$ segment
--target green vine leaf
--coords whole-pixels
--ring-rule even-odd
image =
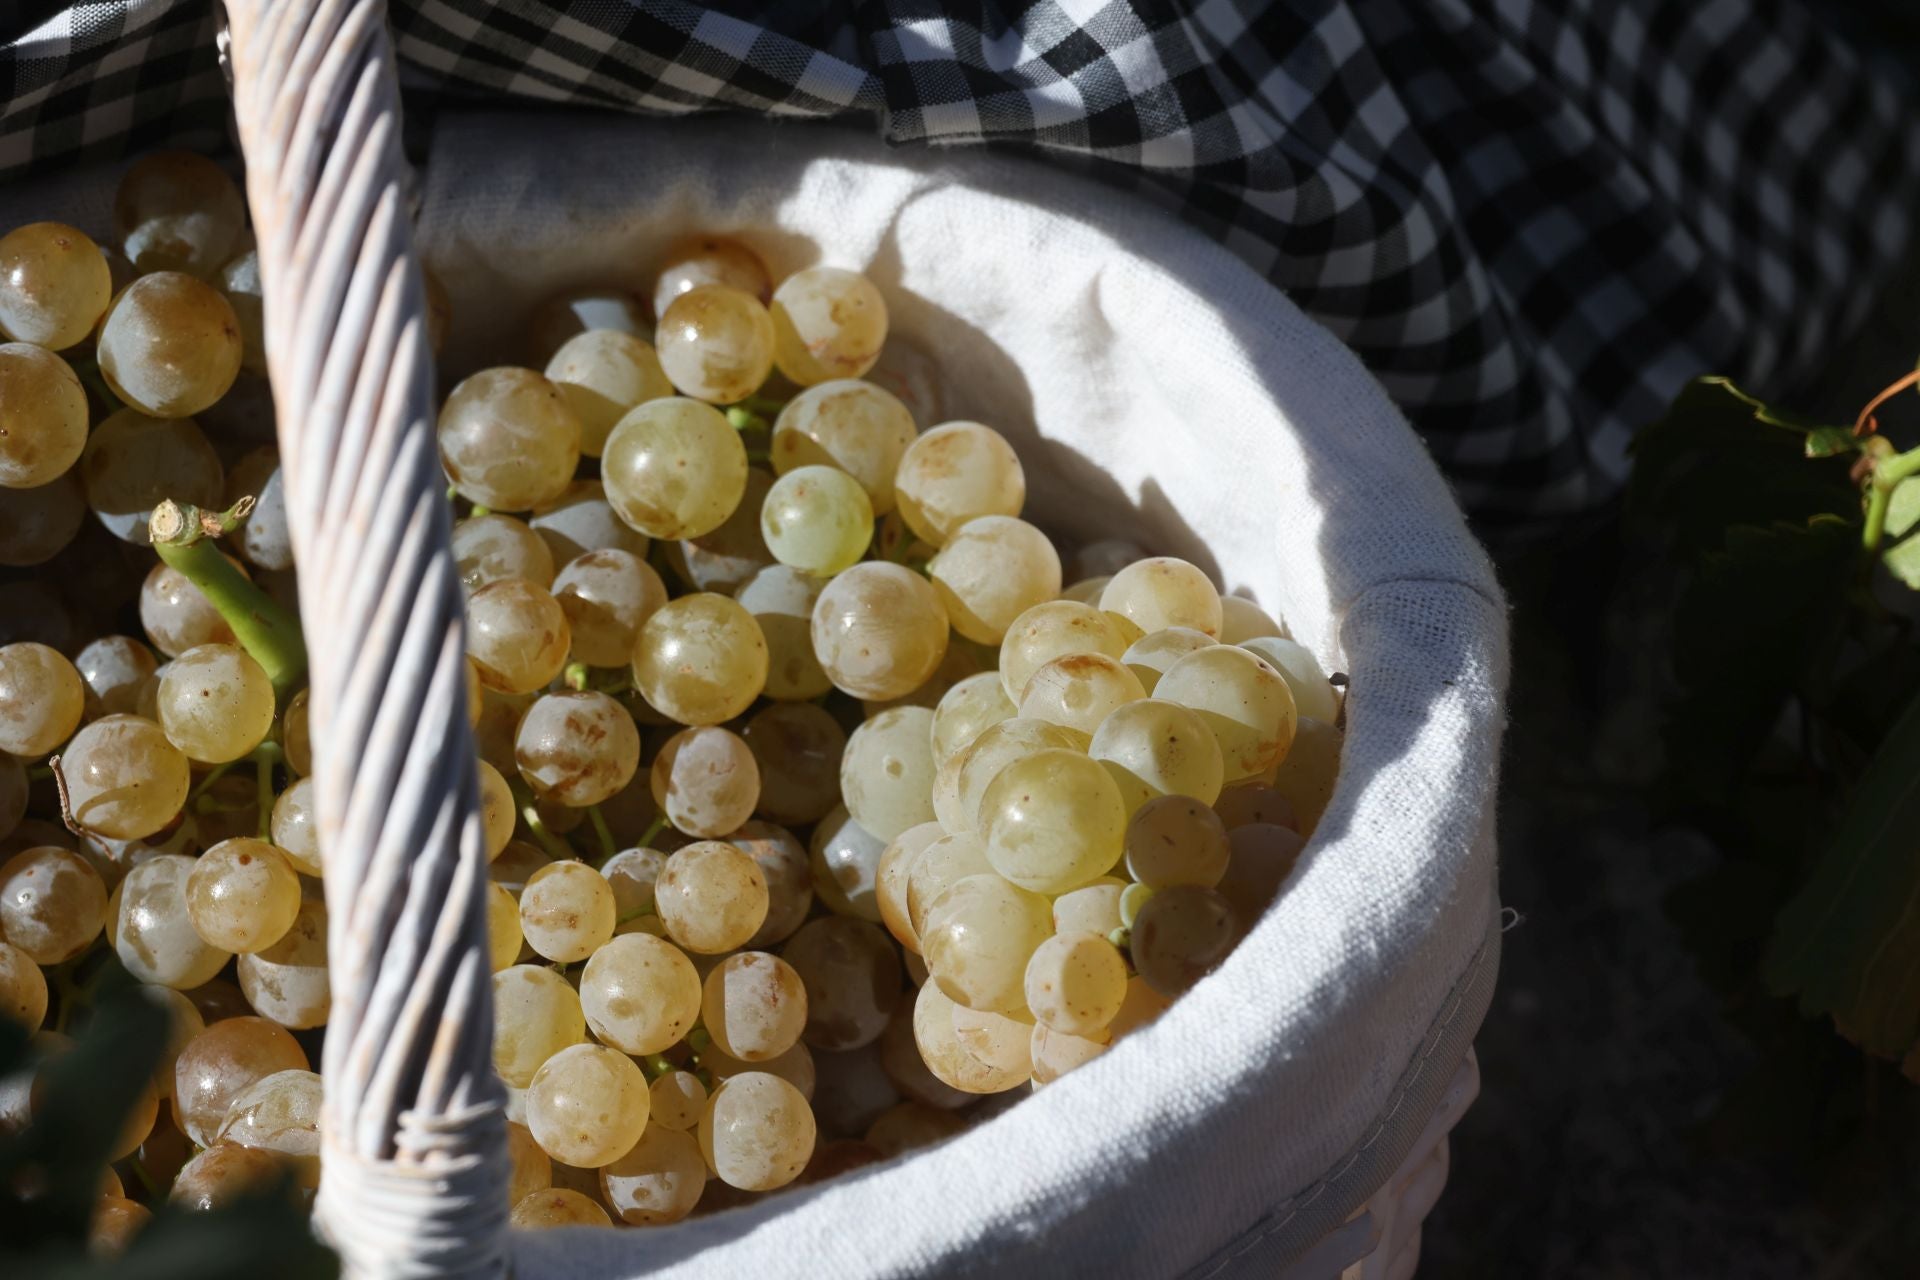
[[[1920,833],[1920,698],[1914,698],[1864,770],[1825,850],[1804,887],[1778,914],[1765,968],[1767,983],[1777,994],[1797,996],[1802,1012],[1831,1017],[1838,1031],[1869,1053],[1904,1064],[1907,1075],[1920,1080],[1920,857],[1916,856],[1916,833]]]

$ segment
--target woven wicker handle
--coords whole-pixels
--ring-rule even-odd
[[[325,860],[332,1003],[324,1054],[323,1174],[315,1218],[353,1276],[495,1275],[504,1272],[505,1149],[502,1089],[491,1069],[492,1010],[484,906],[487,881],[466,702],[463,609],[450,549],[449,515],[432,427],[432,368],[425,335],[423,289],[406,205],[397,84],[381,0],[228,0],[234,99],[258,244],[282,466],[311,661],[311,719],[319,837]]]

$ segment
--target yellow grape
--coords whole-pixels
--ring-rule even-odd
[[[65,350],[87,339],[113,296],[111,273],[98,244],[77,228],[54,222],[38,222],[19,227],[0,238],[0,334],[10,341],[33,344],[51,351]]]
[[[970,520],[955,530],[931,561],[927,570],[959,634],[982,644],[999,644],[1016,618],[1034,606],[1054,599],[1060,593],[1061,573],[1058,554],[1044,532],[1012,516],[987,515]]]
[[[231,256],[245,226],[245,205],[237,185],[218,164],[204,156],[187,151],[157,151],[139,158],[123,177],[115,193],[113,217],[128,258],[140,272],[183,271],[208,277]]]
[[[1222,631],[1223,615],[1219,594],[1206,574],[1191,563],[1172,557],[1157,557],[1136,562],[1118,571],[1103,591],[1099,608],[1129,618],[1144,634],[1174,627],[1192,628],[1218,640]]]
[[[573,658],[595,667],[617,667],[630,663],[639,628],[668,601],[668,591],[655,570],[634,552],[612,548],[586,552],[567,563],[553,580],[552,591],[569,623]]]
[[[549,1188],[528,1194],[513,1205],[508,1218],[508,1226],[517,1230],[541,1230],[564,1227],[611,1226],[611,1219],[606,1209],[596,1201],[577,1191],[559,1188]]]
[[[808,1024],[808,992],[794,969],[779,957],[760,951],[743,951],[725,958],[709,972],[703,985],[702,1022],[721,1052],[747,1063],[769,1061],[793,1047]]]
[[[1162,675],[1175,662],[1189,653],[1219,642],[1202,632],[1184,627],[1172,627],[1149,632],[1129,645],[1122,658],[1140,681],[1147,694],[1152,696]]]
[[[187,991],[212,979],[230,958],[230,953],[206,942],[194,928],[188,905],[188,882],[196,860],[179,855],[161,854],[133,867],[115,890],[110,905],[108,934],[122,965],[140,981]]]
[[[900,512],[913,533],[938,548],[968,522],[986,516],[1018,516],[1024,506],[1026,485],[1023,468],[1010,444],[995,430],[977,422],[959,421],[938,426],[918,437],[902,456],[896,476],[896,500]]]
[[[1184,795],[1210,805],[1221,793],[1225,769],[1219,744],[1213,733],[1195,712],[1177,704],[1148,697],[1117,708],[1095,731],[1088,753],[1103,764],[1118,787],[1129,815],[1155,796]]]
[[[663,744],[650,769],[651,790],[656,804],[677,830],[701,838],[718,838],[736,830],[752,816],[760,795],[761,779],[756,759],[744,739],[728,730],[710,725],[682,730]]]
[[[769,660],[765,695],[778,701],[797,702],[818,698],[833,686],[814,651],[811,633],[811,614],[825,584],[787,565],[775,564],[757,570],[736,592],[734,598],[758,623],[768,646]]]
[[[576,1044],[559,1050],[538,1069],[528,1086],[525,1102],[526,1123],[535,1140],[551,1158],[577,1168],[598,1168],[613,1163],[635,1146],[646,1126],[651,1102],[646,1078],[631,1058],[614,1049],[594,1044]]]
[[[181,1133],[198,1145],[212,1146],[235,1098],[262,1079],[281,1071],[310,1069],[310,1062],[300,1044],[287,1030],[263,1017],[247,1015],[213,1020],[181,1050],[176,1060],[172,1093],[174,1118]]]
[[[579,998],[588,1025],[598,1039],[634,1056],[661,1052],[678,1042],[701,1016],[702,984],[694,965],[680,949],[664,939],[640,932],[619,935],[592,953],[580,977]]]
[[[527,945],[544,958],[566,965],[584,960],[612,939],[616,916],[613,890],[601,872],[580,862],[557,861],[533,873],[520,896],[520,925]]]
[[[691,398],[672,397],[645,402],[624,415],[609,434],[602,456],[602,481],[609,504],[627,525],[651,537],[677,540],[697,537],[718,528],[737,508],[747,485],[747,457],[738,433],[714,407]]]
[[[455,387],[442,406],[436,429],[442,464],[461,496],[498,511],[527,511],[561,496],[572,480],[581,452],[582,427],[556,385],[531,369],[500,367],[474,373]]]
[[[1289,685],[1300,717],[1313,719],[1326,724],[1336,723],[1339,712],[1339,697],[1312,651],[1295,641],[1272,635],[1263,635],[1244,642],[1241,646],[1253,652],[1271,665]]]
[[[655,905],[670,938],[690,951],[708,955],[722,954],[746,944],[766,921],[769,903],[767,881],[754,857],[726,842],[704,841],[686,846],[671,855],[655,886]]]
[[[58,965],[80,954],[99,936],[105,924],[108,896],[102,877],[85,858],[64,848],[44,846],[26,848],[0,865],[0,936],[42,966]]]
[[[1251,600],[1239,596],[1223,595],[1221,599],[1222,611],[1222,627],[1220,642],[1228,644],[1241,644],[1257,638],[1284,637],[1286,632],[1283,626]]]
[[[895,507],[895,475],[902,456],[917,434],[912,415],[895,395],[867,381],[834,380],[806,388],[787,403],[774,423],[770,450],[773,467],[782,475],[801,467],[816,465],[833,466],[856,479],[865,492],[875,515],[884,516]]]
[[[40,347],[22,343],[0,344],[0,488],[27,489],[52,483],[76,464],[86,446],[89,415],[85,391],[71,367],[59,356]]]
[[[538,584],[508,577],[475,591],[467,602],[467,647],[485,687],[510,694],[529,694],[551,683],[564,669],[571,643],[571,634],[566,615],[552,594]]]
[[[1000,1093],[1027,1083],[1031,1070],[1023,1055],[995,1061],[981,1057],[959,1039],[955,1025],[956,1017],[965,1006],[959,1005],[935,983],[930,982],[921,987],[914,1002],[913,1028],[916,1046],[930,1071],[945,1084],[968,1094]],[[1003,1027],[1017,1029],[1019,1039],[1031,1036],[1025,1024],[990,1011],[981,1016],[995,1019],[994,1033]],[[985,1044],[992,1033],[976,1029],[973,1041]]]
[[[1011,1014],[1025,1010],[1024,975],[1031,954],[1053,932],[1048,900],[989,872],[960,878],[931,903],[921,935],[922,950],[934,983],[949,999],[976,1010]]]
[[[696,1136],[683,1130],[689,1126],[667,1126],[655,1115],[632,1149],[601,1169],[602,1194],[616,1215],[629,1226],[667,1225],[686,1218],[699,1202],[709,1174]],[[663,1082],[681,1076],[700,1088],[697,1079],[681,1071],[662,1078]],[[702,1087],[701,1102],[704,1111],[705,1094]],[[655,1081],[656,1096],[661,1082]]]
[[[656,339],[660,365],[674,386],[687,396],[713,403],[731,403],[752,395],[765,382],[774,365],[775,323],[762,302],[751,294],[721,284],[701,285],[677,296],[660,316]]]
[[[190,418],[155,419],[130,408],[109,415],[89,436],[78,466],[90,506],[103,524],[119,539],[141,545],[150,544],[148,522],[152,508],[165,499],[212,508],[219,507],[224,491],[224,472],[218,456],[202,431]]]
[[[1191,708],[1215,735],[1222,752],[1225,780],[1231,781],[1258,776],[1285,758],[1295,735],[1297,715],[1290,688],[1274,669],[1250,651],[1236,646],[1217,645],[1198,649],[1173,663],[1155,687],[1156,697]]]
[[[163,562],[155,565],[143,582],[139,598],[139,611],[143,629],[157,650],[173,659],[196,647],[208,644],[232,644],[237,641],[229,624],[203,592],[182,573]],[[132,705],[126,710],[137,710],[140,692],[136,688]]]
[[[224,764],[253,752],[273,726],[275,699],[272,683],[259,663],[237,645],[211,644],[192,648],[171,661],[161,678],[157,698],[158,719],[169,740],[191,759],[207,764]]]
[[[625,413],[641,403],[676,394],[654,348],[633,334],[614,329],[591,329],[569,338],[546,364],[545,375],[559,390],[582,427],[581,452],[587,457],[599,457],[614,426]]]
[[[1035,605],[1019,615],[1009,627],[1001,647],[999,666],[1004,692],[1017,707],[1033,674],[1055,658],[1091,652],[1120,660],[1130,644],[1112,617],[1095,608],[1062,599]]]
[[[813,647],[823,669],[838,688],[856,697],[879,700],[903,697],[921,686],[934,672],[947,652],[949,628],[945,611],[927,579],[895,563],[869,562],[856,565],[833,578],[823,589],[814,606],[811,624]]]
[[[1131,956],[1135,970],[1156,992],[1171,999],[1183,993],[1224,959],[1241,935],[1242,926],[1227,899],[1213,889],[1189,884],[1159,890],[1142,906],[1130,929]]]
[[[495,1069],[508,1086],[526,1088],[541,1065],[562,1049],[586,1040],[586,1027],[580,995],[554,970],[538,965],[515,965],[492,975],[495,1007],[493,1057]]]
[[[609,695],[595,691],[565,691],[541,695],[524,714],[515,735],[515,757],[519,772],[540,799],[573,808],[598,804],[619,792],[635,777],[640,757],[640,736],[631,715]]]
[[[159,272],[141,277],[112,300],[100,325],[96,347],[100,372],[116,395],[133,408],[158,418],[179,418],[202,412],[217,403],[232,386],[240,371],[243,343],[238,318],[225,296],[203,281],[179,272]]]
[[[1096,733],[1109,716],[1129,704],[1144,699],[1145,692],[1137,676],[1119,660],[1100,653],[1078,653],[1054,659],[1035,671],[1027,680],[1019,706],[1019,716],[1064,726],[1089,734]]]
[[[1156,890],[1176,885],[1215,886],[1226,872],[1229,859],[1228,833],[1216,814],[1203,802],[1187,795],[1163,795],[1145,802],[1133,816],[1126,832],[1126,865],[1135,882]]]
[[[328,917],[323,899],[307,899],[301,903],[293,924],[279,940],[257,952],[241,955],[235,964],[241,987],[253,1009],[283,1026],[298,1030],[324,1026],[329,1017],[331,992],[327,955]]]
[[[640,628],[633,655],[634,682],[650,707],[684,725],[714,725],[742,714],[764,688],[768,672],[768,645],[754,617],[736,601],[716,594],[704,593],[680,597],[659,608]]]
[[[911,827],[934,819],[931,793],[936,767],[932,752],[931,729],[934,714],[924,707],[906,706],[884,711],[861,724],[848,739],[840,767],[840,793],[851,815],[878,840],[889,841]]]
[[[770,552],[781,563],[814,576],[830,577],[858,562],[865,553],[873,534],[873,512],[866,492],[852,475],[828,466],[804,466],[785,473],[772,485],[761,507],[761,533]]]
[[[508,890],[498,883],[489,883],[487,899],[487,915],[490,971],[496,973],[514,965],[524,944],[524,936],[520,926],[518,904]]]
[[[251,953],[276,943],[292,927],[301,906],[301,884],[292,864],[279,849],[261,840],[242,837],[225,840],[207,850],[196,860],[186,882],[187,909],[195,929],[208,944],[228,952]]]
[[[75,823],[89,831],[111,839],[134,840],[149,836],[171,822],[186,800],[190,784],[188,758],[168,740],[158,724],[137,716],[121,714],[103,717],[77,732],[62,753],[62,766]]]
[[[523,522],[510,516],[490,514],[455,522],[452,532],[452,546],[458,574],[465,589],[470,593],[500,579],[521,578],[545,589],[554,581],[554,560],[546,541]]]
[[[723,285],[746,293],[765,303],[771,294],[772,282],[764,263],[752,249],[739,241],[717,236],[699,236],[677,244],[666,254],[652,294],[654,313],[663,316],[675,300],[692,289],[706,285]]]
[[[968,748],[950,758],[945,767],[955,770],[954,789],[946,798],[936,793],[936,801],[947,803],[951,811],[941,815],[942,825],[954,833],[984,828],[980,809],[991,784],[1004,768],[1041,750],[1054,749],[1085,751],[1090,741],[1086,734],[1068,727],[1015,717],[987,727]]]
[[[874,365],[885,342],[888,326],[887,307],[880,293],[864,276],[841,268],[817,266],[792,274],[775,289],[770,308],[774,332],[774,359],[784,376],[805,387],[834,379],[857,378]]]
[[[803,925],[785,945],[781,956],[804,985],[806,1018],[803,1036],[809,1045],[820,1050],[845,1051],[877,1042],[898,1003],[902,984],[898,954],[884,931],[868,921],[826,916]]]
[[[771,821],[800,827],[819,821],[840,801],[840,766],[848,738],[830,712],[812,702],[775,702],[760,709],[747,721],[740,735],[756,764],[759,782],[756,812]]]
[[[31,760],[47,755],[70,737],[80,723],[85,707],[86,685],[72,663],[57,650],[33,641],[0,646],[0,751]]]
[[[645,560],[652,540],[622,522],[606,498],[604,488],[598,480],[575,480],[555,498],[535,506],[528,523],[548,544],[555,564],[564,565],[590,551],[621,550]]]
[[[1030,754],[1002,769],[985,792],[979,812],[988,857],[996,871],[1023,888],[1053,895],[1084,885],[1110,869],[1121,855],[1126,827],[1126,810],[1117,787],[1100,763],[1077,751],[1054,748]]]
[[[709,1167],[728,1185],[746,1191],[767,1191],[786,1185],[800,1174],[813,1152],[816,1135],[815,1120],[804,1096],[792,1084],[770,1073],[755,1071],[734,1075],[723,1082],[712,1095],[698,1127],[699,1145]]]

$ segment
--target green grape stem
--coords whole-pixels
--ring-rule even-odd
[[[673,1063],[662,1054],[649,1054],[640,1059],[640,1064],[650,1081],[655,1080],[678,1069]]]
[[[281,706],[305,683],[308,658],[298,617],[249,580],[219,552],[213,540],[234,532],[252,509],[254,499],[247,497],[221,513],[166,499],[153,510],[149,526],[154,548],[165,562],[188,578],[214,605],[247,652],[262,666],[272,683]]]
[[[258,745],[249,757],[256,765],[256,797],[259,810],[258,817],[258,838],[264,841],[269,839],[271,816],[274,805],[273,768],[285,758],[280,744],[268,740]]]
[[[516,782],[509,784],[521,818],[546,853],[557,861],[569,861],[578,860],[578,854],[563,838],[549,828],[540,816],[530,791],[523,783]]]
[[[664,815],[656,817],[643,833],[637,845],[643,848],[650,847],[652,840],[662,832],[668,825],[668,819]]]
[[[563,683],[570,689],[577,691],[587,691],[590,680],[590,670],[584,663],[572,662],[567,665],[563,673]]]
[[[588,818],[596,836],[602,854],[601,865],[614,856],[618,850],[614,837],[608,824],[598,805],[587,806]]]
[[[1863,547],[1870,554],[1877,554],[1883,537],[1888,509],[1893,490],[1904,480],[1920,473],[1920,447],[1877,461],[1872,467],[1867,494],[1867,506],[1863,531]]]
[[[758,395],[750,395],[739,402],[737,406],[768,419],[776,418],[788,405],[789,401]]]
[[[734,429],[741,432],[754,431],[771,431],[771,425],[766,418],[746,408],[737,405],[726,410],[727,420]]]

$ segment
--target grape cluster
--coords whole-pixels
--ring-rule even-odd
[[[704,236],[669,248],[648,300],[614,288],[566,293],[528,317],[525,366],[478,369],[449,388],[436,424],[468,617],[469,688],[487,855],[496,1069],[509,1094],[512,1222],[666,1224],[939,1142],[1025,1085],[1047,1085],[1153,1019],[1228,954],[1280,892],[1331,793],[1341,739],[1338,689],[1276,619],[1186,562],[1108,539],[1062,553],[1026,514],[1026,473],[1006,437],[978,421],[944,421],[930,361],[888,335],[886,299],[859,273],[815,265],[778,280],[743,242]],[[264,406],[258,272],[237,188],[206,159],[166,153],[136,163],[115,200],[115,246],[48,222],[0,237],[0,562],[0,876],[0,1014],[34,1029],[43,1062],[58,1058],[102,970],[123,967],[170,1013],[173,1038],[115,1157],[152,1194],[210,1207],[289,1169],[302,1189],[318,1185],[319,1047],[329,1011],[323,853],[315,829],[307,696],[280,638],[256,625],[264,605],[293,609],[294,566]],[[165,503],[217,513],[222,548],[187,559],[151,514]],[[112,1174],[95,1231],[107,1248],[137,1232],[146,1211]],[[0,1081],[0,1130],[31,1112],[30,1081]],[[432,331],[446,330],[446,296],[429,280]]]

